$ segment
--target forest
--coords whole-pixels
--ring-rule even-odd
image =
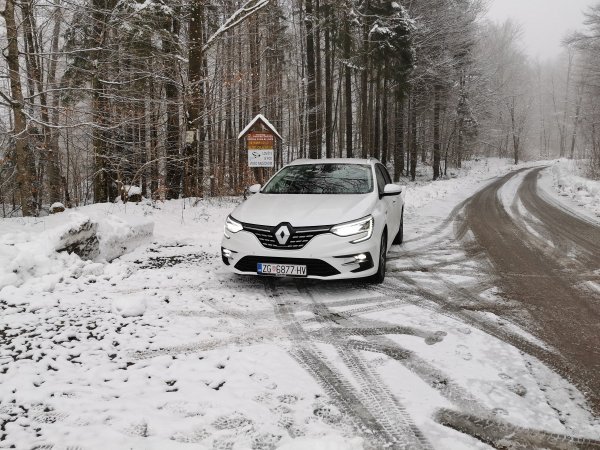
[[[256,114],[265,115],[284,137],[275,150],[276,168],[296,158],[375,157],[388,166],[396,181],[411,182],[421,167],[433,180],[449,176],[450,169],[473,157],[499,157],[519,160],[563,158],[581,159],[592,177],[600,177],[600,4],[587,10],[584,29],[565,37],[563,54],[552,61],[533,61],[522,49],[519,24],[487,21],[485,2],[471,0],[1,0],[0,35],[3,53],[0,59],[0,201],[2,217],[43,215],[57,201],[69,207],[126,199],[130,185],[139,187],[142,197],[157,200],[237,195],[254,182],[264,182],[274,170],[248,168],[246,146],[237,135]]]

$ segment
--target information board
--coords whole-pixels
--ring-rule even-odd
[[[248,150],[248,161],[249,167],[254,168],[269,168],[274,167],[274,149],[266,149],[261,150]]]
[[[252,132],[247,135],[248,161],[249,168],[267,168],[274,167],[274,135],[270,133],[258,132]]]

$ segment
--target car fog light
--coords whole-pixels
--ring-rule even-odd
[[[359,263],[364,262],[368,259],[367,255],[363,254],[359,254],[354,256],[355,261]]]
[[[237,252],[222,247],[221,249],[222,259],[223,263],[228,266],[230,265],[232,260],[234,260],[234,254]]]

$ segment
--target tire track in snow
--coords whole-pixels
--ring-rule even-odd
[[[462,412],[445,409],[439,410],[434,417],[438,423],[492,445],[496,448],[538,448],[538,442],[550,449],[571,449],[580,444],[595,445],[596,441],[562,434],[554,434],[539,430],[527,429],[494,418],[494,411],[488,410],[469,393],[444,374],[419,357],[413,352],[402,348],[391,341],[387,345],[372,341],[373,339],[382,340],[378,333],[384,329],[378,328],[350,328],[348,333],[366,337],[368,342],[355,340],[336,345],[338,352],[346,364],[352,371],[356,378],[361,378],[355,371],[355,367],[347,353],[343,351],[349,349],[381,353],[399,362],[415,373],[454,405],[465,411],[469,411],[469,414]],[[324,304],[319,302],[306,286],[301,286],[299,290],[305,290],[316,305],[325,325],[329,317],[334,317]],[[411,331],[402,327],[391,327],[387,329],[390,334]],[[381,380],[377,390],[386,392],[393,397]],[[397,408],[403,409],[396,400]],[[370,367],[365,363],[364,368]],[[375,334],[368,331],[375,330]],[[342,335],[345,329],[341,328]]]
[[[397,404],[383,383],[369,374],[369,367],[355,356],[352,348],[330,335],[323,340],[334,347],[348,368],[362,387],[361,391],[357,391],[353,384],[337,369],[327,363],[327,358],[315,347],[312,335],[304,330],[287,304],[277,301],[278,294],[273,280],[267,280],[266,285],[274,300],[276,314],[287,329],[294,344],[292,354],[303,367],[318,381],[340,409],[353,421],[356,428],[373,448],[430,448],[429,444],[412,422],[404,413],[398,415],[395,411],[401,406]]]
[[[416,282],[407,277],[403,277],[402,282],[411,284],[418,289],[419,293],[422,297],[421,301],[415,300],[407,300],[412,304],[432,311],[473,327],[481,331],[497,338],[502,341],[510,344],[522,351],[543,361],[558,357],[555,353],[538,346],[520,336],[509,332],[499,326],[494,325],[491,321],[478,318],[471,314],[460,305],[449,303],[445,297],[429,290],[418,286]],[[373,287],[372,289],[382,294],[386,293],[391,296],[396,296],[398,291],[393,285],[393,280],[387,280],[384,285]],[[463,298],[467,300],[474,300],[471,296],[463,293]],[[431,303],[423,302],[422,299],[428,300]]]
[[[366,332],[368,342],[352,340],[351,345],[360,350],[382,353],[398,361],[416,374],[462,411],[468,411],[469,413],[444,409],[437,412],[434,419],[439,423],[469,435],[496,448],[538,448],[561,449],[598,448],[600,441],[588,438],[584,438],[521,427],[498,419],[493,412],[483,406],[465,390],[451,381],[441,372],[411,352],[401,348],[391,340],[388,345],[373,341]],[[445,311],[441,313],[437,308],[433,310],[462,322],[468,321],[470,325],[492,335],[488,327],[492,324],[485,321],[480,321],[463,314],[458,317]],[[460,290],[462,295],[471,296],[469,292],[451,283],[454,291]],[[452,309],[462,310],[462,308],[452,305]],[[375,339],[383,339],[375,333]],[[506,343],[506,337],[498,337]],[[532,346],[525,340],[526,347]],[[518,336],[510,337],[521,340]],[[357,329],[359,335],[365,336]],[[503,329],[498,332],[505,333]],[[376,289],[381,293],[382,289]],[[444,300],[441,296],[438,300]],[[532,347],[537,351],[538,347]],[[414,304],[420,306],[424,304]]]
[[[438,423],[469,435],[497,449],[546,449],[559,450],[600,449],[600,441],[587,438],[580,438],[558,433],[553,433],[517,426],[498,420],[469,413],[460,413],[442,408],[435,414],[435,419]]]
[[[328,334],[327,341],[333,345],[336,351],[361,387],[361,393],[367,406],[372,410],[379,420],[395,438],[395,443],[401,447],[408,445],[408,448],[430,448],[430,444],[422,433],[416,426],[405,408],[394,395],[392,395],[387,386],[369,364],[361,357],[360,352],[336,335],[335,331],[329,328],[337,314],[329,310],[325,304],[319,302],[311,290],[304,283],[296,282],[299,292],[313,303],[315,307],[315,313],[320,320],[324,327],[323,333]],[[395,330],[388,330],[389,333],[399,332],[403,334],[408,331],[413,334],[414,330],[396,328]],[[369,331],[366,327],[361,330],[355,329],[349,333],[362,335],[361,331],[365,333]],[[342,330],[343,334],[347,328]]]

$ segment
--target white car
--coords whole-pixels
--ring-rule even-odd
[[[238,274],[286,277],[300,277],[332,280],[354,278],[363,278],[374,283],[381,283],[385,277],[386,255],[392,244],[401,244],[403,239],[404,195],[400,186],[394,184],[386,168],[376,159],[326,159],[322,160],[299,160],[281,169],[263,187],[256,185],[250,188],[251,196],[234,210],[226,220],[222,245],[222,258],[225,265]]]

